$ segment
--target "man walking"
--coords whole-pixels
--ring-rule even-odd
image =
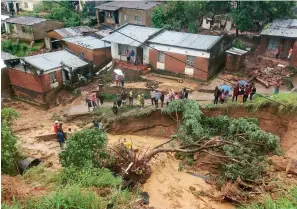
[[[54,131],[56,135],[58,133],[59,125],[59,121],[56,120],[54,126]]]
[[[58,141],[60,145],[60,149],[63,150],[64,150],[65,137],[63,131],[60,129],[59,128],[57,135],[57,141]]]
[[[151,103],[153,106],[155,102],[155,98],[156,94],[154,89],[152,89],[150,93],[151,99]]]
[[[133,106],[133,98],[134,94],[131,88],[129,91],[129,106]]]

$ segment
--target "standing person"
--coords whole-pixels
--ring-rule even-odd
[[[277,50],[276,48],[276,53],[275,58],[278,59],[280,54],[280,46],[278,46]]]
[[[292,49],[293,51],[292,46],[289,51],[288,58],[289,61],[292,53]]]
[[[140,109],[141,105],[141,97],[140,92],[137,97],[137,105]]]
[[[165,92],[161,91],[160,102],[161,100],[161,108],[163,108],[164,104],[164,96],[165,98],[164,93]]]
[[[161,95],[161,93],[160,92],[156,90],[155,97],[155,105],[157,109],[158,107],[158,100],[160,99]]]
[[[123,106],[127,105],[126,104],[127,95],[126,90],[123,90],[121,96]]]
[[[141,97],[141,107],[144,108],[144,94],[142,94]]]
[[[134,64],[135,63],[135,59],[133,58],[135,58],[135,54],[134,50],[131,50],[130,54],[131,60]]]
[[[214,96],[214,104],[217,105],[219,97],[220,97],[220,91],[218,87],[218,86],[215,87]]]
[[[150,93],[151,99],[151,104],[154,105],[155,101],[155,95],[156,97],[155,92],[155,90],[153,89],[152,88]]]
[[[97,108],[98,107],[97,103],[97,99],[95,94],[93,94],[91,99],[92,101],[93,107],[95,108],[96,107]]]
[[[237,99],[239,92],[239,86],[240,85],[236,84],[233,90],[232,102],[234,101],[234,97],[236,102],[237,100]]]
[[[242,104],[243,102],[243,100],[244,90],[242,85],[239,89],[238,99],[238,103]]]
[[[244,104],[246,102],[248,98],[250,93],[250,89],[248,85],[246,85],[244,89],[243,102]]]
[[[115,78],[116,86],[119,86],[119,78],[118,74],[115,74]]]
[[[120,107],[121,107],[122,100],[120,95],[118,93],[117,95],[116,101],[119,108]]]
[[[166,97],[167,103],[166,101],[167,107],[171,101],[171,95],[169,91]]]
[[[187,92],[186,88],[183,89],[183,94],[182,98],[184,99],[188,99],[188,90]]]
[[[230,90],[226,89],[225,94],[225,98],[224,102],[227,103],[229,96],[229,91]]]
[[[225,92],[223,89],[220,94],[220,102],[223,104],[225,100]]]
[[[118,114],[118,109],[117,104],[115,101],[112,108],[113,113],[116,115]]]
[[[59,121],[56,120],[54,126],[54,133],[57,134],[58,133],[59,125]]]
[[[102,107],[104,100],[104,98],[101,92],[99,95],[99,100]]]
[[[88,108],[89,113],[92,106],[93,107],[92,101],[88,98],[85,99],[86,103],[86,104]]]
[[[124,87],[125,78],[124,74],[121,78],[121,82],[120,80],[121,83],[121,86]]]
[[[131,88],[129,91],[129,106],[133,106],[133,99],[134,93]]]
[[[279,93],[279,89],[280,85],[279,82],[277,82],[274,89],[274,94],[278,94]]]
[[[251,102],[255,93],[256,95],[256,88],[253,82],[252,84],[250,96],[250,100]]]
[[[64,150],[65,136],[63,133],[63,131],[59,129],[57,135],[57,141],[58,141],[60,145],[60,149],[63,150]]]

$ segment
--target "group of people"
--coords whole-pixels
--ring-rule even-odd
[[[281,51],[280,47],[279,45],[275,52],[275,58],[278,59]],[[292,54],[293,50],[292,46],[288,52],[288,54],[287,61],[288,59],[289,61]]]
[[[166,97],[167,102],[166,100],[167,107],[171,101],[181,99],[188,99],[188,90],[187,92],[186,88],[185,88],[180,91],[181,92],[176,93],[172,90],[169,91]]]
[[[96,93],[92,93],[90,96],[85,98],[85,101],[88,108],[89,113],[92,107],[94,111],[94,109],[99,107],[99,103],[101,105],[103,105],[104,99],[103,95],[101,94],[97,91]]]
[[[256,93],[256,88],[253,82],[251,85],[247,84],[245,85],[241,85],[237,83],[233,88],[232,103],[234,100],[239,102],[240,103],[246,103],[249,97],[251,101]],[[220,100],[220,103],[225,103],[228,101],[229,95],[230,93],[228,89],[221,89],[217,86],[215,87],[214,98],[214,104],[216,105]]]

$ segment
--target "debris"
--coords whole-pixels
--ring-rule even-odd
[[[197,177],[201,178],[206,181],[210,178],[207,176],[202,175],[194,173],[187,171],[187,173]]]
[[[259,82],[259,83],[263,85],[267,88],[269,87],[269,84],[267,83],[263,80],[257,77],[255,77],[255,80]]]

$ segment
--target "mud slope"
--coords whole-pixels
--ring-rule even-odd
[[[225,109],[219,109],[213,110],[203,109],[204,115],[212,117],[222,115],[226,115],[233,118],[244,117],[253,117],[258,119],[261,129],[279,136],[281,139],[281,146],[285,152],[287,157],[297,158],[297,114],[286,115],[282,115],[278,112],[276,108],[271,108],[269,107],[260,109],[260,110],[254,113],[248,111],[244,108],[237,107],[237,108],[227,110]],[[111,125],[110,129],[110,133],[115,134],[122,134],[145,135],[161,137],[170,137],[176,130],[176,123],[170,116],[164,115],[159,110],[154,112],[148,116],[133,118],[129,118],[125,120],[120,121],[116,121]]]

